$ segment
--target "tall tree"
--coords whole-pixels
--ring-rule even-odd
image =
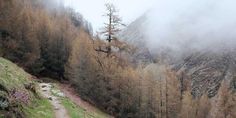
[[[118,14],[118,11],[115,6],[111,3],[107,3],[105,4],[106,8],[106,13],[104,15],[108,20],[108,22],[106,23],[104,23],[104,27],[102,32],[101,32],[106,38],[106,39],[109,43],[109,45],[105,48],[107,48],[106,51],[100,49],[99,51],[101,51],[105,52],[109,54],[111,51],[111,44],[110,46],[111,41],[117,39],[115,35],[120,31],[121,31],[121,27],[124,26],[120,17]]]

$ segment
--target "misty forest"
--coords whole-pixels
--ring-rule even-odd
[[[80,6],[74,7],[66,4],[61,0],[0,0],[0,118],[236,118],[236,5],[234,0],[158,0],[149,8],[132,20],[122,20],[131,15],[120,14],[122,10],[128,13],[136,3],[129,4],[130,10],[118,5],[119,1],[112,0],[102,1],[103,14],[91,13],[92,19],[86,17],[90,11],[100,9],[81,5],[86,11],[76,9]],[[99,6],[100,0],[95,0],[91,4]],[[82,4],[87,0],[79,0],[75,3]],[[103,19],[100,25],[99,21],[98,14]]]

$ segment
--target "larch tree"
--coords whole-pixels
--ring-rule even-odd
[[[214,115],[211,117],[220,118],[235,118],[236,116],[235,109],[236,111],[236,96],[234,92],[233,93],[229,86],[227,82],[225,81],[223,81],[219,90],[219,92],[217,96],[217,102],[216,102],[214,107],[215,107],[216,114],[212,114]]]
[[[197,118],[195,117],[196,113],[195,115],[196,111],[196,103],[191,94],[190,91],[186,91],[183,95],[181,110],[180,115],[179,113],[179,118]]]
[[[165,76],[166,74],[165,83],[165,101],[166,105],[165,103],[166,118],[171,118],[177,116],[177,115],[180,111],[181,107],[181,85],[179,84],[180,82],[177,78],[176,73],[172,71],[169,67],[166,67]]]
[[[116,34],[120,31],[121,31],[121,27],[124,26],[125,26],[122,22],[122,20],[118,14],[118,11],[116,7],[111,3],[107,3],[105,4],[106,8],[106,12],[103,16],[107,18],[108,20],[108,22],[103,24],[105,25],[104,26],[101,33],[102,34],[106,37],[106,39],[108,42],[109,43],[107,47],[106,46],[106,50],[103,50],[100,48],[95,51],[99,51],[107,53],[109,55],[111,52],[111,44],[112,40],[118,39],[116,38]]]

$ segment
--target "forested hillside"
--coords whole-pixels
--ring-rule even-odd
[[[57,77],[58,78],[64,78],[63,75],[65,71],[64,67],[70,55],[72,41],[78,37],[78,33],[80,29],[89,34],[91,30],[88,22],[84,20],[82,16],[71,9],[55,4],[53,10],[50,5],[50,7],[46,6],[47,2],[39,0],[25,0],[21,1],[15,0],[11,0],[7,1],[3,0],[1,3],[1,20],[0,24],[1,30],[1,55],[6,58],[20,65],[35,75],[39,75],[43,74]]]
[[[148,48],[139,46],[128,41],[124,42],[127,37],[136,38],[141,40],[145,37],[135,37],[143,30],[138,30],[136,24],[132,24],[125,31],[123,39],[116,38],[110,42],[109,49],[109,54],[101,50],[107,47],[108,43],[97,36],[93,35],[92,27],[89,22],[85,20],[81,14],[76,12],[72,9],[64,6],[54,1],[48,2],[48,0],[0,0],[0,56],[12,61],[36,77],[49,77],[62,82],[68,81],[80,96],[80,97],[94,105],[103,111],[117,118],[204,118],[235,118],[236,103],[235,90],[227,84],[230,83],[225,79],[221,81],[218,85],[214,95],[210,97],[203,93],[196,95],[192,93],[192,83],[191,79],[194,77],[183,71],[176,71],[172,64],[166,62],[165,58],[157,58],[151,55]],[[0,115],[3,111],[2,105],[0,107]],[[235,78],[233,82],[231,86],[235,86]],[[142,22],[141,18],[138,22]],[[203,85],[199,84],[200,88]],[[0,93],[2,88],[0,87]]]

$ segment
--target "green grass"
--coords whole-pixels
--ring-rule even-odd
[[[10,91],[14,89],[25,91],[28,91],[29,94],[32,101],[31,105],[25,106],[24,106],[23,110],[26,114],[26,118],[54,118],[54,111],[52,106],[48,99],[39,99],[35,98],[31,92],[27,90],[25,89],[24,85],[28,83],[36,83],[29,79],[31,76],[22,69],[15,64],[5,59],[0,57],[0,85],[7,89],[7,91]],[[83,117],[90,118],[108,118],[108,116],[104,113],[99,110],[98,110],[94,112],[89,112],[87,111],[83,108],[75,104],[68,98],[60,97],[62,103],[68,112],[68,113],[71,118],[85,118]],[[53,89],[59,89],[57,85],[55,83]],[[0,94],[0,96],[5,96],[6,91],[5,93]],[[2,118],[2,114],[0,112],[0,118]]]
[[[61,98],[61,101],[63,105],[66,109],[67,110],[70,117],[73,118],[108,118],[108,116],[102,112],[98,110],[99,111],[93,112],[89,112],[73,103],[69,98]]]
[[[25,84],[31,83],[35,83],[34,81],[30,79],[31,77],[31,75],[26,72],[15,64],[5,59],[0,57],[0,84],[4,89],[5,90],[0,90],[0,96],[4,96],[4,97],[9,94],[6,94],[6,93],[15,89],[19,90],[20,91],[24,91],[28,93],[31,101],[31,104],[26,106],[27,105],[22,104],[23,108],[23,112],[27,115],[24,117],[29,118],[52,118],[54,117],[54,113],[53,108],[51,104],[48,99],[42,99],[44,98],[39,99],[30,91],[26,89],[25,88]],[[3,116],[3,115],[0,111],[0,118]]]
[[[63,106],[64,106],[67,111],[69,116],[71,117],[69,118],[108,118],[108,116],[104,113],[99,110],[98,110],[94,112],[89,112],[87,111],[83,108],[77,105],[72,101],[69,98],[65,97],[61,97],[56,94],[52,92],[52,90],[59,90],[59,88],[57,84],[53,84],[53,89],[52,87],[51,92],[52,94],[53,95],[59,97]]]
[[[69,116],[72,118],[84,118],[84,109],[77,107],[77,105],[76,105],[71,101],[67,98],[62,98],[61,101],[63,105],[68,112]]]
[[[30,79],[30,75],[24,71],[24,70],[20,68],[15,64],[5,59],[0,57],[0,84],[5,87],[6,87],[6,89],[10,90],[14,88],[20,89],[24,89],[24,84],[28,83],[30,82],[29,77]]]
[[[59,89],[58,85],[54,83],[52,88],[51,91],[51,92],[53,96],[55,96],[59,97],[62,104],[65,108],[67,110],[68,114],[70,117],[71,118],[84,118],[84,109],[83,109],[79,107],[75,104],[68,98],[64,97],[61,97],[56,94],[52,92],[52,90],[59,90]]]
[[[48,100],[49,99],[45,99],[41,98],[43,99],[38,99],[32,102],[32,104],[28,107],[24,107],[24,111],[26,114],[27,118],[54,118],[54,113],[53,108],[51,104]]]

